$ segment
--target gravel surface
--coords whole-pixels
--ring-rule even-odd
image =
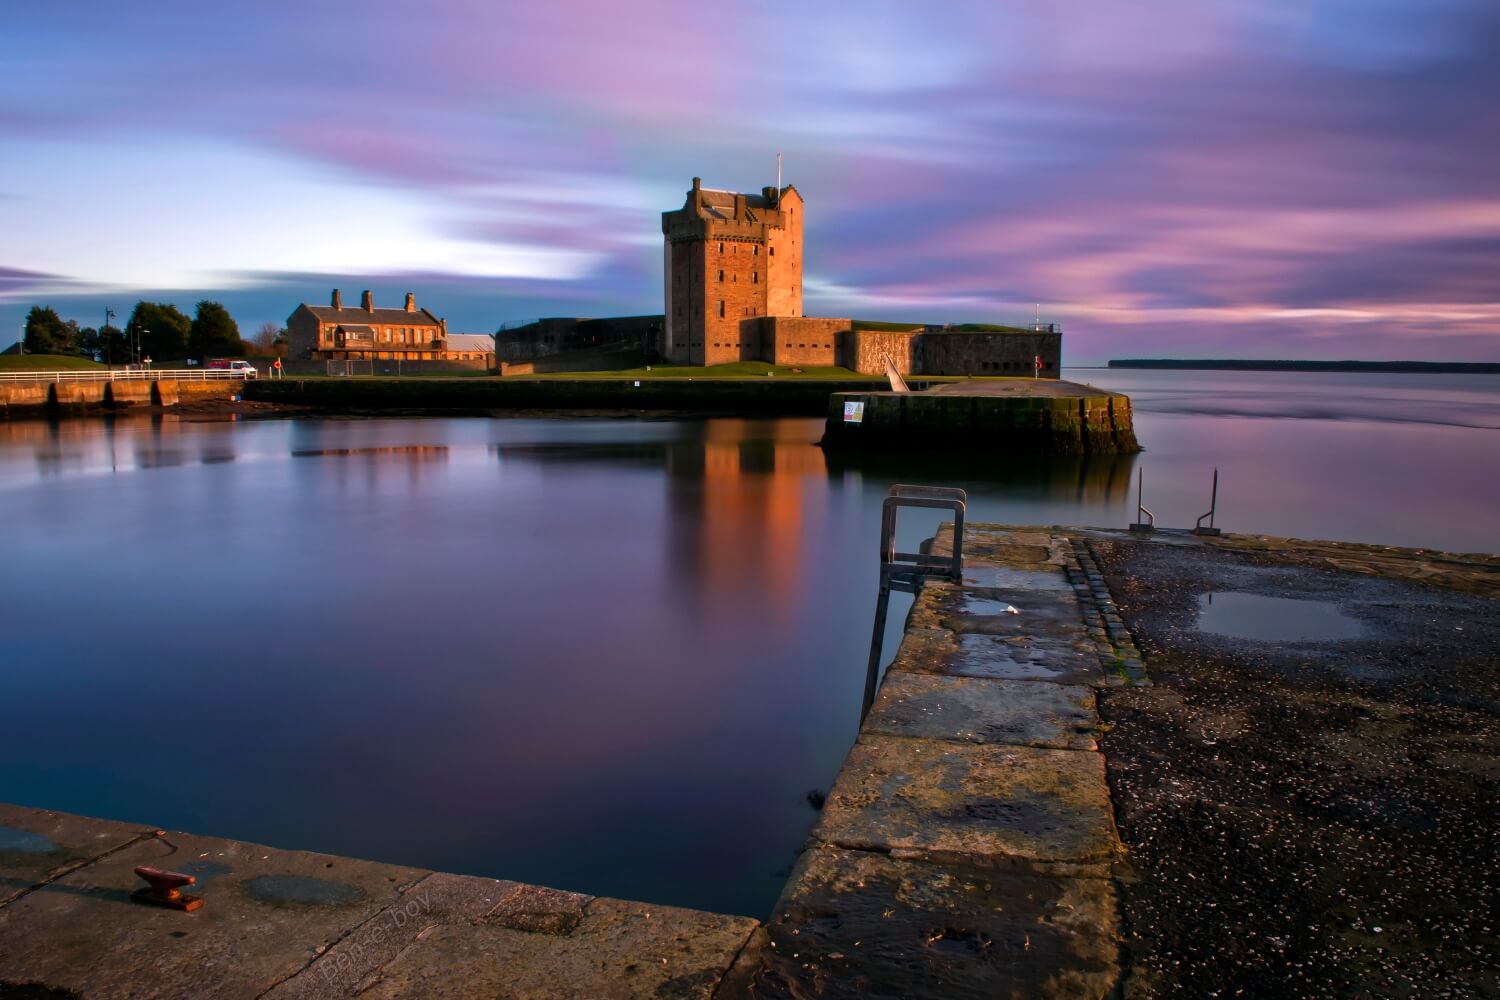
[[[1109,731],[1103,739],[1120,832],[1129,853],[1122,880],[1129,953],[1126,997],[1500,997],[1500,836],[1500,757],[1500,601],[1416,583],[1294,565],[1274,554],[1174,547],[1148,542],[1094,541],[1092,547],[1157,686],[1108,691],[1100,703]],[[1316,642],[1255,641],[1210,635],[1196,630],[1200,594],[1228,591],[1331,602],[1367,627],[1363,638]]]

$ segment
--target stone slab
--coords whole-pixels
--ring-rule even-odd
[[[128,846],[0,907],[0,981],[41,983],[86,997],[235,998],[257,996],[299,972],[333,944],[393,903],[424,871],[312,853],[281,851],[253,844],[174,833]],[[144,884],[132,871],[141,864],[197,874],[200,884],[192,890],[206,902],[191,914],[131,902],[130,893]]]
[[[864,733],[988,744],[992,743],[1094,751],[1098,723],[1092,689],[1082,686],[983,679],[892,671],[886,677],[863,727]]]
[[[86,818],[65,813],[0,803],[0,906],[47,880],[152,834],[153,830],[137,825]]]
[[[981,998],[1065,998],[1085,1000],[1110,996],[1119,973],[1118,930],[1113,885],[1106,879],[1051,878],[1025,875],[950,870],[923,863],[863,852],[821,849],[806,852],[797,866],[768,929],[771,947],[762,952],[751,995],[770,997],[811,996],[830,998],[908,997]]]
[[[958,634],[950,630],[914,628],[906,632],[890,667],[890,672],[904,671],[980,678],[1051,681],[1059,684],[1101,686],[1107,682],[1099,663],[1097,650],[1084,632],[1073,638]]]
[[[970,557],[966,554],[962,577],[962,586],[1026,591],[1067,592],[1072,588],[1065,575],[1058,569],[1049,566],[1041,569],[1017,568]]]
[[[1030,591],[1011,588],[958,588],[946,585],[924,587],[914,603],[909,618],[910,628],[946,628],[960,632],[979,632],[1010,635],[1043,635],[1074,638],[1087,633],[1076,595],[1069,591]]]
[[[632,998],[712,998],[758,926],[756,920],[639,903],[593,898],[584,908],[576,925],[562,929],[525,931],[498,922],[452,923],[436,926],[391,961],[361,987],[360,998],[522,998],[544,1000],[585,997]]]
[[[1102,755],[1093,752],[996,745],[981,745],[863,734],[846,759],[812,835],[815,842],[850,849],[879,851],[936,861],[1049,874],[1105,875],[1118,849]]]
[[[435,872],[409,887],[391,903],[314,959],[305,969],[265,994],[265,1000],[331,1000],[351,996],[375,977],[379,969],[440,924],[473,922],[485,918],[523,890],[535,888],[511,882]]]

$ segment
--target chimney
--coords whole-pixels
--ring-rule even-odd
[[[369,290],[362,291],[362,308],[369,312],[374,312],[373,297],[373,293]]]
[[[332,308],[338,310],[343,308],[342,305],[341,293],[339,289],[334,289],[332,292],[332,296],[331,300]]]
[[[747,216],[747,200],[745,195],[737,192],[734,197],[734,210],[736,220],[744,220]]]
[[[409,313],[414,313],[416,309],[414,293],[409,292],[406,294],[405,305],[405,311]]]

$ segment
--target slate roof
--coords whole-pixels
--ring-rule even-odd
[[[336,309],[330,306],[316,306],[304,303],[304,307],[322,322],[335,322],[349,327],[357,324],[387,326],[425,326],[438,327],[440,322],[423,308],[409,313],[403,308],[377,308],[371,311],[355,306]]]
[[[493,353],[495,349],[495,336],[488,334],[455,334],[449,333],[446,338],[446,347],[447,351],[487,353]]]

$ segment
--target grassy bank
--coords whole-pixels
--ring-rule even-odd
[[[741,380],[749,378],[779,378],[797,380],[884,381],[885,377],[860,374],[846,368],[831,366],[797,366],[775,365],[760,361],[743,361],[711,366],[687,366],[653,365],[649,367],[589,372],[574,372],[508,377],[515,378],[557,380],[588,379],[643,379],[661,380],[680,379],[697,381],[712,380]]]
[[[664,411],[707,415],[822,416],[832,392],[872,389],[872,380],[860,377],[734,377],[668,376],[653,378],[654,371],[638,378],[619,372],[527,377],[425,378],[312,378],[260,379],[245,384],[246,399],[312,407],[337,412],[485,412],[501,410],[603,410],[619,412]]]
[[[0,372],[9,371],[64,371],[102,369],[106,366],[78,356],[41,354],[21,354],[0,355]]]

